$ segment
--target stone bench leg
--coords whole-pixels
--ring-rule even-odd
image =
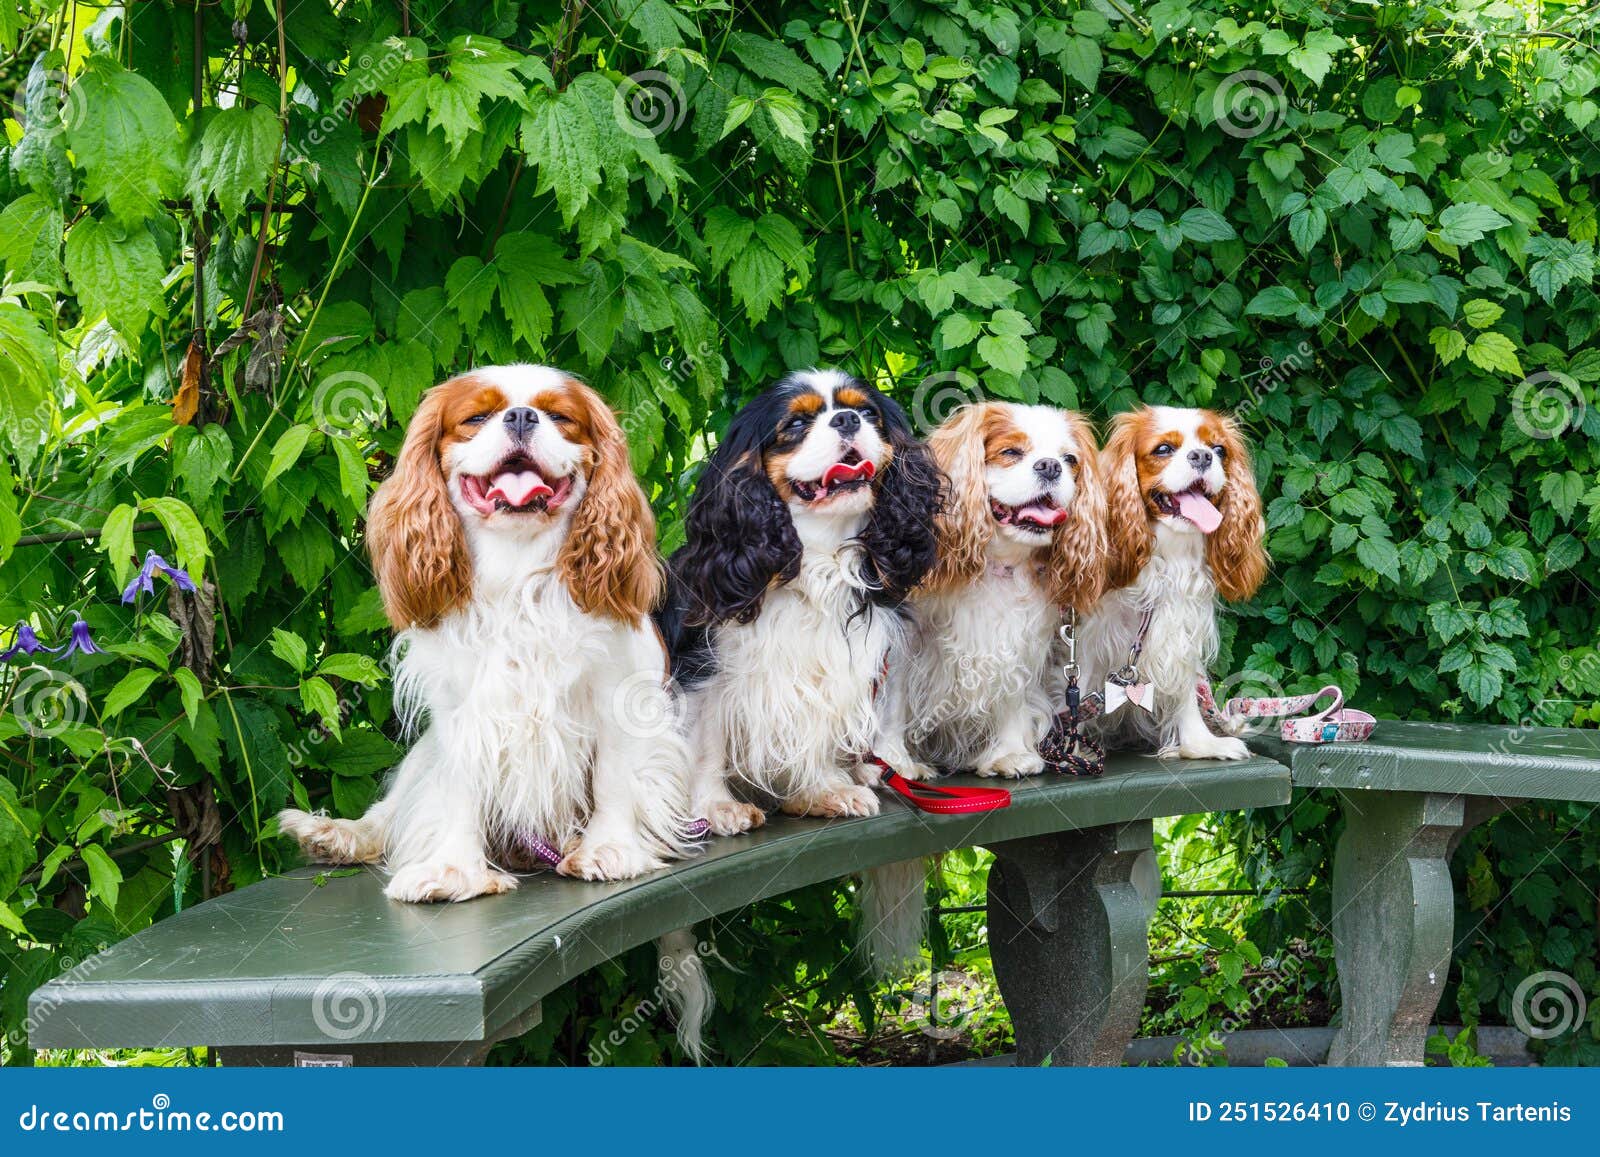
[[[1336,848],[1333,873],[1333,933],[1343,1015],[1326,1063],[1349,1066],[1419,1066],[1424,1062],[1425,1044],[1448,973],[1453,946],[1454,897],[1448,857],[1466,830],[1505,806],[1499,801],[1428,792],[1341,791],[1345,830]]]
[[[1127,1045],[1137,1031],[1148,985],[1148,925],[1155,899],[1135,887],[1135,871],[1148,880],[1154,866],[1151,821],[1143,820],[1074,832],[1056,833],[996,844],[988,884],[988,923],[995,974],[1014,1025],[1019,1065],[1121,1065]]]

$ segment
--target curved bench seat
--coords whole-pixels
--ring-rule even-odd
[[[1233,764],[1168,762],[1142,756],[1114,756],[1103,779],[1042,777],[1014,783],[1011,807],[980,815],[930,816],[887,796],[880,817],[822,822],[777,816],[755,834],[712,841],[705,855],[634,881],[589,884],[543,872],[524,878],[517,892],[453,905],[413,906],[385,900],[382,874],[368,869],[337,876],[306,869],[214,898],[120,942],[32,994],[30,1043],[41,1048],[219,1045],[230,1063],[288,1063],[305,1050],[366,1063],[461,1063],[480,1057],[491,1043],[536,1024],[540,998],[588,968],[663,934],[770,896],[879,865],[969,845],[991,846],[1009,867],[1012,918],[1032,941],[1052,924],[1056,899],[1138,907],[1137,936],[1122,926],[1112,931],[1119,978],[1131,970],[1120,959],[1134,953],[1143,1001],[1144,933],[1151,897],[1138,899],[1130,882],[1131,860],[1150,851],[1150,819],[1279,804],[1290,798],[1289,772],[1281,763],[1260,757]],[[1085,984],[1083,975],[1002,978],[1007,999],[1036,1000],[1035,981],[1047,988]],[[1090,867],[1086,878],[1048,883],[1057,866],[1081,860]],[[1093,865],[1122,858],[1121,885],[1105,885]],[[1034,899],[1025,898],[1025,876],[1034,877]],[[1081,929],[1064,928],[1063,946]]]

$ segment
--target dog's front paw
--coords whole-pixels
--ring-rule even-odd
[[[382,858],[383,849],[379,842],[361,821],[344,820],[294,809],[284,809],[278,816],[280,833],[296,840],[306,856],[316,862],[338,864],[374,863]]]
[[[396,871],[385,889],[385,895],[394,900],[415,903],[469,900],[477,896],[503,893],[516,889],[518,882],[515,876],[483,866],[470,868],[444,863],[421,863],[406,866]]]
[[[616,880],[636,877],[665,866],[663,862],[636,844],[629,843],[581,839],[556,866],[556,872],[567,876],[593,881]]]
[[[1018,752],[1002,755],[981,764],[977,769],[977,775],[986,777],[1020,778],[1038,774],[1044,770],[1044,760],[1035,752]]]
[[[877,815],[880,809],[878,796],[872,788],[855,785],[844,785],[798,795],[784,802],[782,810],[790,815],[829,818]]]
[[[763,826],[766,820],[765,812],[753,805],[729,800],[710,804],[705,810],[705,817],[712,833],[719,836],[731,836],[740,834]]]
[[[1202,738],[1185,740],[1178,745],[1176,754],[1181,758],[1188,759],[1229,760],[1244,760],[1251,754],[1244,740],[1228,736],[1207,735]]]
[[[935,778],[939,772],[932,765],[916,760],[907,750],[900,748],[886,754],[879,752],[879,756],[893,770],[907,780],[918,781]],[[863,762],[857,779],[868,786],[877,782],[883,774],[880,768],[875,764]]]

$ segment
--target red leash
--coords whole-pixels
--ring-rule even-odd
[[[958,814],[990,811],[1008,807],[1011,801],[1011,793],[1006,789],[973,787],[945,787],[906,780],[883,759],[869,752],[864,761],[875,765],[883,772],[881,784],[893,790],[913,806],[923,811],[938,814]]]

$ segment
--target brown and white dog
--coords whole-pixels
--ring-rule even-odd
[[[1242,740],[1210,731],[1195,693],[1217,653],[1216,599],[1238,601],[1251,598],[1267,574],[1262,509],[1246,445],[1233,419],[1209,410],[1147,407],[1117,416],[1101,459],[1107,487],[1111,590],[1083,623],[1080,652],[1091,688],[1125,665],[1145,614],[1151,615],[1138,661],[1139,681],[1151,684],[1153,699],[1149,713],[1130,703],[1106,719],[1102,728],[1112,740],[1127,739],[1155,746],[1162,755],[1204,759],[1244,759],[1249,752]]]
[[[392,475],[372,498],[367,536],[386,610],[397,632],[394,653],[396,711],[414,742],[382,798],[359,820],[336,819],[291,809],[280,814],[280,827],[316,859],[338,863],[384,863],[392,874],[385,894],[404,901],[463,900],[516,887],[504,865],[530,837],[562,852],[557,871],[592,880],[637,876],[693,849],[687,794],[687,748],[675,730],[641,722],[672,718],[664,648],[648,617],[663,586],[652,513],[629,464],[625,438],[614,415],[594,391],[555,368],[514,365],[475,369],[431,389],[414,415]]]
[[[1021,777],[1044,769],[1037,747],[1053,721],[1048,664],[1064,609],[1086,611],[1100,596],[1106,573],[1105,499],[1093,433],[1080,415],[1047,406],[986,402],[962,408],[930,435],[929,447],[949,482],[949,497],[937,520],[938,563],[913,594],[915,636],[902,661],[890,673],[883,705],[899,744],[887,741],[878,753],[910,778],[926,778],[935,768],[974,769],[982,776]]]

